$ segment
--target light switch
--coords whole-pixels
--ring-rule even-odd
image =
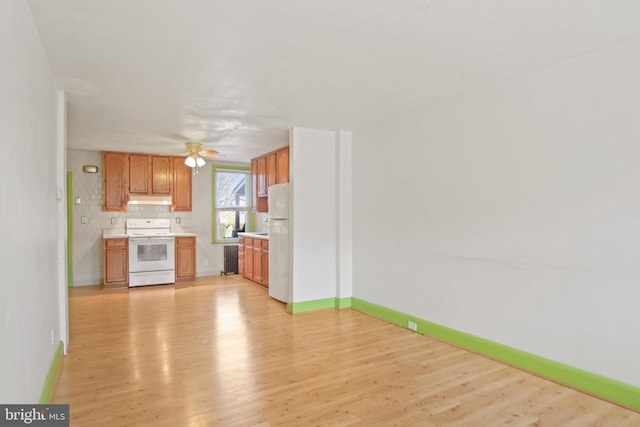
[[[88,219],[87,216],[81,216],[81,224],[86,224],[88,223]]]
[[[81,199],[80,197],[76,197],[74,198],[74,202],[76,205],[80,205],[81,203]]]

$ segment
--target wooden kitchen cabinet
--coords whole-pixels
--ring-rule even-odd
[[[252,181],[254,190],[253,210],[259,212],[267,212],[268,208],[268,187],[275,184],[289,183],[289,147],[287,146],[252,159],[251,164]]]
[[[195,280],[196,274],[196,238],[191,236],[187,237],[175,237],[175,283]]]
[[[244,238],[244,272],[243,277],[248,279],[253,280],[254,271],[253,242],[254,239],[248,238]]]
[[[262,277],[261,284],[268,288],[269,266],[269,241],[265,239],[266,240],[262,240],[261,249]]]
[[[242,237],[239,239],[238,250],[239,274],[246,278],[266,287],[268,287],[268,239]]]
[[[113,239],[103,239],[104,247],[104,273],[103,284],[104,288],[112,288],[127,287],[129,278],[128,263],[128,238],[115,238]]]
[[[276,151],[276,169],[277,183],[289,183],[289,146],[280,149]]]
[[[266,191],[268,195],[268,187],[278,183],[277,178],[277,173],[276,152],[272,152],[265,155],[266,161],[266,186],[267,188]]]
[[[172,163],[172,176],[173,182],[171,196],[172,194],[172,205],[171,210],[176,212],[185,211],[192,212],[192,181],[193,171],[191,168],[184,164],[184,159],[180,157],[174,157]]]
[[[151,188],[151,194],[158,195],[171,195],[172,167],[172,158],[169,156],[151,156],[150,166]]]
[[[259,284],[262,284],[263,279],[262,262],[261,239],[254,239],[252,254],[253,254],[253,274],[250,279]]]
[[[258,159],[251,159],[252,196],[252,211],[257,212],[267,212],[268,208],[267,197],[258,197]]]
[[[171,156],[159,156],[144,154],[135,154],[133,153],[129,155],[129,193],[134,194],[169,195],[171,192],[171,179],[172,175],[171,166]]]
[[[258,197],[267,197],[267,188],[266,165],[266,156],[261,157],[257,158],[257,189]]]
[[[127,203],[129,183],[129,155],[126,153],[112,152],[103,152],[103,211],[127,211]]]
[[[130,194],[147,194],[150,192],[149,183],[149,175],[148,171],[149,167],[149,156],[145,154],[129,154],[129,186],[128,190]]]
[[[128,211],[127,203],[130,195],[155,195],[172,196],[171,211],[192,211],[192,169],[184,164],[184,158],[180,157],[153,155],[135,153],[103,152],[103,186],[104,196],[103,211]]]
[[[245,263],[244,250],[244,238],[240,237],[238,241],[238,274],[242,276],[246,275],[245,274],[245,270],[244,267]]]

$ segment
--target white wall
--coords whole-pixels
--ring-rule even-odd
[[[601,375],[640,387],[640,352],[638,304],[640,300],[640,108],[640,39],[636,38],[419,111],[412,111],[354,135],[354,296]]]
[[[0,347],[0,403],[36,403],[39,399],[49,366],[60,338],[58,309],[57,208],[56,193],[57,173],[57,89],[26,1],[1,1],[0,4],[0,83],[0,162],[3,178],[0,184],[0,216],[2,220],[0,239],[0,270],[3,274],[0,289]]]
[[[353,201],[352,168],[352,133],[348,131],[336,131],[337,150],[336,167],[337,173],[336,177],[337,215],[336,231],[337,235],[336,247],[337,259],[337,283],[336,298],[347,298],[352,296],[353,276]]]
[[[291,225],[292,233],[292,302],[299,302],[336,297],[336,276],[337,272],[336,245],[336,157],[336,136],[334,131],[299,128],[293,128],[291,132],[290,149],[292,213]]]

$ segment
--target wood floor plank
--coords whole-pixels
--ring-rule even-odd
[[[265,289],[237,276],[213,276],[178,285],[109,290],[94,286],[70,289],[70,344],[53,394],[53,403],[70,403],[72,426],[401,426],[584,426],[640,426],[639,414],[363,314],[351,309],[329,310],[288,315],[283,304],[268,297]]]

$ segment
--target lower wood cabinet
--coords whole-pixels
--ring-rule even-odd
[[[244,245],[244,241],[245,239],[241,237],[240,239],[239,237],[238,252],[238,274],[244,277],[245,275],[245,266]]]
[[[104,275],[103,282],[104,288],[112,288],[127,287],[129,278],[128,263],[128,238],[115,238],[113,239],[104,239]]]
[[[246,278],[255,282],[263,286],[268,287],[268,240],[264,239],[243,237],[239,239],[238,252],[239,274]]]
[[[190,281],[195,280],[196,274],[196,237],[175,237],[175,281],[178,282]]]
[[[262,279],[261,284],[268,288],[269,266],[269,240],[262,240],[261,247],[261,253],[262,275]]]

